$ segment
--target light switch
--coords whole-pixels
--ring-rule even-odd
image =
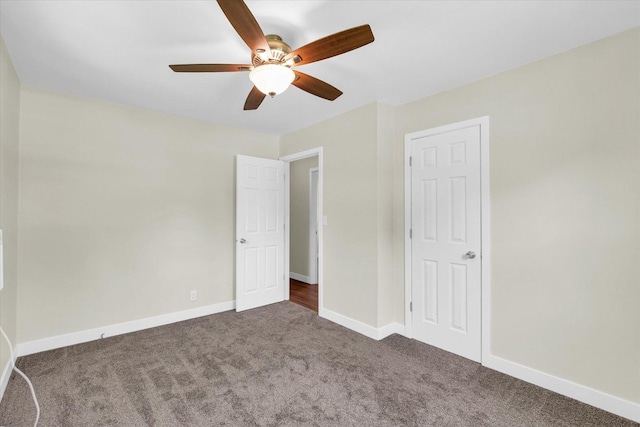
[[[323,226],[327,226],[328,224],[328,220],[326,215],[325,214],[322,218],[322,224]]]

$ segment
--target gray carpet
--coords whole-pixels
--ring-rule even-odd
[[[289,302],[285,302],[241,313],[229,312],[19,358],[18,364],[32,379],[42,406],[41,426],[367,426],[632,426],[637,424],[488,369],[439,349],[395,335],[377,342],[318,317],[314,312]],[[0,426],[32,426],[34,413],[28,390],[22,379],[13,375],[0,406]]]

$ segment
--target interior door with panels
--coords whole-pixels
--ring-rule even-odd
[[[476,361],[481,360],[481,265],[480,261],[481,237],[480,133],[480,126],[469,127],[415,139],[411,143],[411,245],[412,323],[415,338],[427,343]]]
[[[284,300],[284,196],[285,184],[284,175],[285,165],[283,161],[237,155],[236,207],[236,310],[240,311],[278,302]]]

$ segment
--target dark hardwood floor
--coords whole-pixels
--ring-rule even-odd
[[[318,313],[318,284],[309,284],[292,279],[290,279],[290,301],[312,310]]]

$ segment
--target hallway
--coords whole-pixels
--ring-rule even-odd
[[[308,284],[294,279],[290,279],[290,301],[309,309],[318,312],[318,284]]]

